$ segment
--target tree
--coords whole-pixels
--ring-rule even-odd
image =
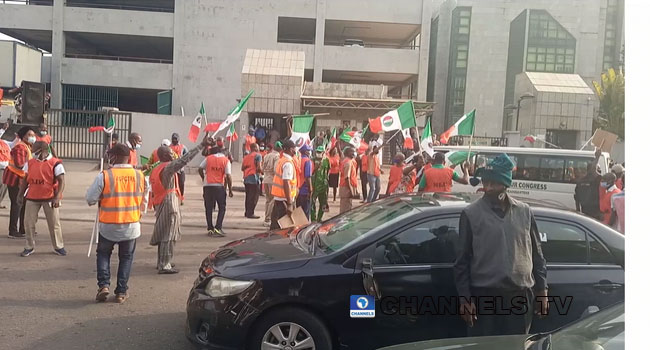
[[[593,82],[597,94],[600,102],[600,108],[598,114],[598,118],[594,122],[594,128],[601,128],[616,134],[622,139],[624,139],[625,133],[625,121],[624,117],[625,111],[625,84],[623,71],[616,72],[612,67],[609,70],[601,75],[601,83]]]

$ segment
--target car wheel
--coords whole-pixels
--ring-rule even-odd
[[[323,322],[315,315],[307,311],[296,308],[285,308],[273,312],[263,317],[255,327],[249,350],[332,350],[332,344],[331,337],[327,328]]]

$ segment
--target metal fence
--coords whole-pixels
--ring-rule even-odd
[[[110,139],[109,135],[101,131],[92,133],[88,131],[88,128],[94,126],[106,126],[111,117],[114,117],[115,125],[114,133],[118,134],[119,138],[119,142],[126,142],[131,131],[131,113],[115,111],[92,111],[70,110],[60,110],[56,109],[47,111],[47,122],[49,131],[52,137],[52,144],[59,158],[81,160],[99,160],[105,151]]]

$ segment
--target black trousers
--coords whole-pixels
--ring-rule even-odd
[[[226,194],[225,187],[221,186],[203,186],[203,193],[205,212],[208,231],[215,228],[221,230],[226,210]],[[212,218],[215,206],[215,203],[218,207],[218,212],[216,225],[213,224]]]
[[[472,337],[485,336],[527,334],[530,329],[536,305],[533,289],[527,288],[517,291],[509,291],[480,288],[472,288],[472,293],[477,310],[477,319],[472,327],[468,327],[468,336]]]
[[[186,177],[185,175],[185,171],[181,171],[183,172],[179,172],[178,175],[179,189],[182,196],[184,196],[185,182]]]
[[[255,209],[259,199],[259,184],[244,184],[245,188],[245,217],[253,217]]]
[[[8,189],[11,206],[10,209],[9,234],[13,236],[21,235],[25,235],[24,217],[25,219],[25,211],[24,200],[22,206],[18,206],[17,200],[19,193],[19,186],[8,186]]]
[[[286,207],[286,202],[282,201],[275,200],[274,203],[273,209],[271,215],[271,224],[270,228],[271,230],[280,229],[279,225],[278,220],[283,217],[287,214]]]
[[[362,192],[363,200],[366,200],[367,196],[367,184],[368,186],[367,172],[362,172],[360,173]]]

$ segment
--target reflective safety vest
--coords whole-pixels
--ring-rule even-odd
[[[137,151],[133,149],[130,149],[130,151],[129,164],[135,167],[135,166],[139,165],[139,163],[137,155]]]
[[[380,165],[379,158],[377,154],[375,154],[370,156],[369,162],[368,173],[377,177],[381,175]]]
[[[225,184],[225,173],[229,160],[226,156],[218,157],[212,155],[206,158],[206,184]]]
[[[298,186],[299,189],[304,185],[306,177],[305,174],[305,167],[307,163],[312,161],[307,157],[301,157],[300,163],[300,169],[301,171],[297,174],[297,178]],[[312,174],[310,172],[309,176],[311,177]],[[313,163],[312,165],[312,171],[313,169]]]
[[[41,141],[47,143],[49,145],[50,145],[52,140],[50,135],[49,134],[44,136],[40,136],[40,135],[41,134],[37,135],[36,136],[37,141]]]
[[[296,197],[297,193],[297,173],[295,163],[293,159],[288,159],[283,153],[279,159],[276,166],[271,192],[274,197],[278,197],[285,198],[284,185],[282,178],[282,169],[285,163],[291,163],[294,168],[293,177],[289,182],[290,191],[290,195],[292,199]]]
[[[257,173],[257,168],[255,162],[255,157],[260,154],[256,152],[253,152],[243,158],[242,164],[244,168],[243,178],[244,177],[245,178],[249,176],[254,175]]]
[[[169,148],[173,150],[174,154],[175,152],[177,156],[180,157],[182,156],[182,152],[184,147],[183,144],[180,143],[176,145],[170,145]]]
[[[439,168],[431,167],[425,171],[423,175],[426,181],[426,187],[424,188],[424,192],[451,192],[453,176],[454,172],[453,169],[447,167],[443,168]]]
[[[17,167],[14,162],[13,157],[9,157],[9,164],[7,168],[9,170],[17,175],[22,178],[26,177],[25,176],[25,172],[22,169],[22,167]],[[33,159],[32,158],[31,148],[28,145],[21,141],[15,145],[14,148],[23,147],[26,149],[28,155],[27,160]]]
[[[140,171],[132,168],[113,168],[103,171],[104,181],[104,187],[100,201],[99,216],[99,221],[103,223],[114,224],[125,224],[139,222],[141,215],[140,209],[145,188],[144,174]]]
[[[155,206],[161,204],[166,196],[170,193],[175,193],[180,200],[182,197],[179,188],[178,174],[174,174],[174,188],[170,189],[165,188],[161,178],[161,174],[164,169],[170,162],[166,162],[160,164],[152,170],[150,177],[150,182],[153,194],[152,203]]]
[[[53,157],[43,162],[37,159],[30,159],[28,162],[28,172],[26,178],[28,186],[26,197],[26,199],[33,200],[49,200],[53,199],[56,186],[56,179],[54,175],[54,168],[62,162],[58,159]]]
[[[159,160],[158,154],[156,149],[152,154],[151,159],[152,164],[154,164],[158,162]]]
[[[6,162],[10,161],[11,157],[10,152],[11,152],[11,148],[10,147],[7,143],[2,140],[0,140],[0,162]]]
[[[368,168],[368,157],[365,153],[361,158],[361,172],[366,172],[367,174]]]
[[[348,186],[348,180],[353,187],[358,187],[357,174],[357,165],[355,160],[345,157],[341,164],[340,171],[341,171],[339,185],[341,187]],[[351,162],[350,174],[349,181],[346,176],[345,171],[346,165]]]

